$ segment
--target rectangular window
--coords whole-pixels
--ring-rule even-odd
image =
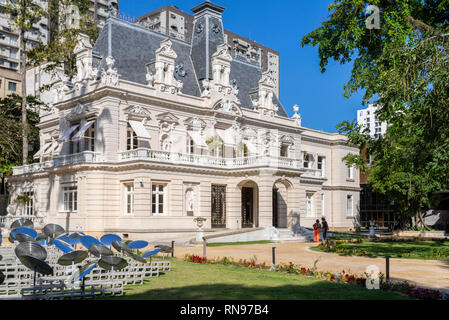
[[[312,217],[313,215],[313,195],[311,194],[307,194],[306,197],[306,216],[308,217]]]
[[[324,177],[325,159],[324,157],[318,157],[317,169],[319,170],[321,174],[319,175],[322,177]]]
[[[25,202],[24,214],[28,216],[30,216],[34,215],[34,192],[26,192],[23,194],[29,197],[29,200],[26,204]]]
[[[16,92],[17,90],[17,83],[12,82],[8,82],[8,90],[12,92]]]
[[[289,146],[287,145],[282,145],[281,148],[280,152],[280,156],[283,157],[288,158],[288,150]]]
[[[80,129],[80,124],[78,123],[73,123],[69,126],[72,127],[78,125],[78,128],[72,132],[69,139],[70,139],[69,146],[69,153],[72,154],[76,154],[80,152],[80,139],[74,139],[75,135],[77,135]]]
[[[347,215],[348,217],[352,217],[353,215],[353,197],[352,195],[348,195],[347,198]]]
[[[188,138],[187,143],[187,154],[194,154],[194,142],[192,138]]]
[[[354,179],[354,174],[352,165],[350,168],[348,165],[347,170],[347,179],[351,179],[350,180]]]
[[[310,166],[310,158],[309,154],[304,154],[304,165],[303,163],[304,168],[309,168]]]
[[[86,133],[85,136],[85,150],[93,152],[95,152],[95,123],[93,123],[89,128]]]
[[[127,133],[127,150],[133,150],[138,148],[138,139],[136,134],[132,128],[128,124]]]
[[[321,210],[322,216],[325,216],[325,196],[323,193],[321,196]]]
[[[127,184],[129,185],[125,185],[126,194],[125,209],[125,214],[128,215],[133,215],[134,213],[134,185],[132,184]]]
[[[71,186],[69,187],[63,187],[62,190],[63,196],[63,200],[62,211],[65,212],[77,212],[78,210],[77,188],[77,186]]]
[[[165,191],[166,187],[164,185],[158,184],[153,184],[152,189],[152,211],[153,215],[165,215]]]

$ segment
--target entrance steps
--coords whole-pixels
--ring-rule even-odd
[[[276,228],[278,235],[279,239],[277,240],[280,242],[309,242],[313,240],[313,232],[304,228],[301,227],[294,230],[287,228]]]

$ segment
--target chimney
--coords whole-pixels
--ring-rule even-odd
[[[222,13],[226,9],[209,1],[206,1],[191,9],[194,14],[194,26],[193,30],[191,55],[195,70],[201,84],[203,79],[207,79],[212,80],[212,75],[213,77],[211,59],[213,54],[217,51],[217,47],[225,43],[222,19]]]

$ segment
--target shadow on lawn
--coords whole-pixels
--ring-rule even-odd
[[[232,284],[219,284],[199,285],[158,289],[150,289],[144,292],[135,294],[127,293],[124,296],[113,299],[138,300],[383,300],[389,300],[404,299],[404,297],[393,293],[381,291],[370,291],[362,287],[344,285],[326,282],[304,285],[288,285],[268,287],[266,286],[248,286]]]

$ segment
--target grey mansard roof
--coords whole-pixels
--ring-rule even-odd
[[[109,18],[101,32],[93,48],[93,66],[99,69],[107,68],[105,62],[106,56],[114,56],[115,64],[121,79],[146,85],[147,66],[155,61],[155,51],[160,47],[160,43],[167,38],[167,36],[141,26],[113,18]],[[206,62],[207,56],[200,50],[192,50],[192,44],[178,39],[171,38],[173,48],[178,56],[175,63],[175,67],[183,67],[175,73],[175,78],[184,82],[182,93],[189,95],[200,97],[201,93],[200,83],[205,77]],[[242,108],[253,109],[250,94],[252,92],[256,93],[262,76],[262,71],[259,65],[250,63],[234,58],[231,64],[230,81],[235,80],[239,90],[239,97]],[[288,117],[277,96],[273,100],[279,107],[278,116]],[[216,38],[213,42],[215,48],[209,48],[214,53],[219,42]],[[198,74],[202,75],[197,79]]]

